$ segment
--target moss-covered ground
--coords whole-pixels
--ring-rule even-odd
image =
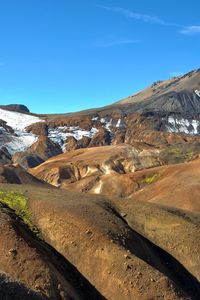
[[[39,232],[36,226],[33,224],[32,219],[32,214],[28,206],[28,200],[22,193],[11,191],[0,191],[0,202],[2,205],[7,207],[13,211],[16,215],[20,217],[29,228],[29,229],[37,235],[39,235]]]

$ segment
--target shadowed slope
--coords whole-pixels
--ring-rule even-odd
[[[167,297],[173,299],[187,299],[182,290],[183,289],[190,295],[189,299],[195,299],[198,288],[198,283],[194,277],[195,272],[187,272],[188,263],[183,256],[182,264],[172,256],[162,244],[165,233],[157,236],[158,240],[156,243],[152,242],[143,235],[138,234],[139,231],[126,223],[124,213],[122,217],[117,213],[124,201],[116,200],[114,205],[103,197],[72,193],[56,190],[41,189],[35,190],[30,187],[25,194],[29,197],[29,206],[34,216],[35,221],[47,241],[79,270],[96,288],[96,289],[108,299],[134,299],[148,299],[152,297]],[[151,211],[143,213],[146,204],[141,205],[140,212],[143,216],[139,222],[142,228],[146,227]],[[158,224],[164,222],[165,218],[162,214],[162,210],[157,207],[156,219]],[[136,208],[135,203],[129,199],[129,211],[134,212]],[[171,231],[170,235],[172,246],[174,239],[178,240]],[[183,238],[186,245],[189,241],[187,235]],[[188,227],[191,231],[190,236],[195,234],[192,228]],[[11,187],[20,190],[22,186]],[[183,287],[185,282],[187,283],[187,287]],[[127,205],[126,201],[122,212]]]

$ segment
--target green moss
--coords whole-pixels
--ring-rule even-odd
[[[188,151],[186,154],[187,157],[190,161],[192,159],[194,155],[193,151]]]
[[[0,203],[1,203],[14,211],[16,215],[20,217],[29,228],[29,229],[37,235],[39,235],[39,232],[37,228],[32,222],[32,215],[28,207],[28,201],[26,197],[21,193],[13,192],[8,192],[0,191]]]
[[[181,154],[181,150],[178,148],[171,148],[169,151],[169,153],[176,156],[180,156]]]
[[[152,174],[151,176],[145,177],[144,180],[143,178],[141,182],[143,183],[150,184],[154,183],[159,177],[161,175],[157,174]]]
[[[191,150],[182,149],[182,150],[178,148],[172,148],[169,150],[169,154],[170,154],[176,158],[181,158],[185,159],[183,158],[190,160],[194,157],[194,152]]]

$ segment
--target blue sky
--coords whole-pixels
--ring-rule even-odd
[[[67,112],[106,105],[132,94],[159,79],[165,79],[200,67],[199,61],[200,45],[200,1],[194,0],[170,0],[166,1],[156,0],[47,0],[7,0],[1,1],[0,10],[0,104],[21,103],[27,105],[31,111],[39,113]]]

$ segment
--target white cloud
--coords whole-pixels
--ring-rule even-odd
[[[102,42],[98,42],[94,45],[97,47],[102,48],[107,48],[119,45],[122,45],[135,44],[139,43],[139,40],[128,39],[126,40],[120,40],[110,41],[106,42],[106,41]]]
[[[177,24],[169,23],[162,19],[156,16],[134,12],[130,10],[119,7],[99,6],[97,7],[113,12],[119,13],[125,16],[126,17],[136,20],[142,21],[148,23],[158,24],[166,26],[170,26],[183,27]]]
[[[183,27],[183,29],[179,32],[182,34],[187,35],[191,35],[200,34],[200,26],[186,26],[188,27]]]
[[[123,15],[128,18],[140,21],[147,23],[157,24],[158,25],[175,27],[181,29],[177,32],[184,35],[195,35],[200,34],[200,25],[198,26],[197,24],[196,26],[192,25],[189,26],[172,23],[166,21],[159,17],[147,14],[139,13],[126,9],[119,7],[115,7],[103,6],[99,5],[98,7],[105,10]]]

